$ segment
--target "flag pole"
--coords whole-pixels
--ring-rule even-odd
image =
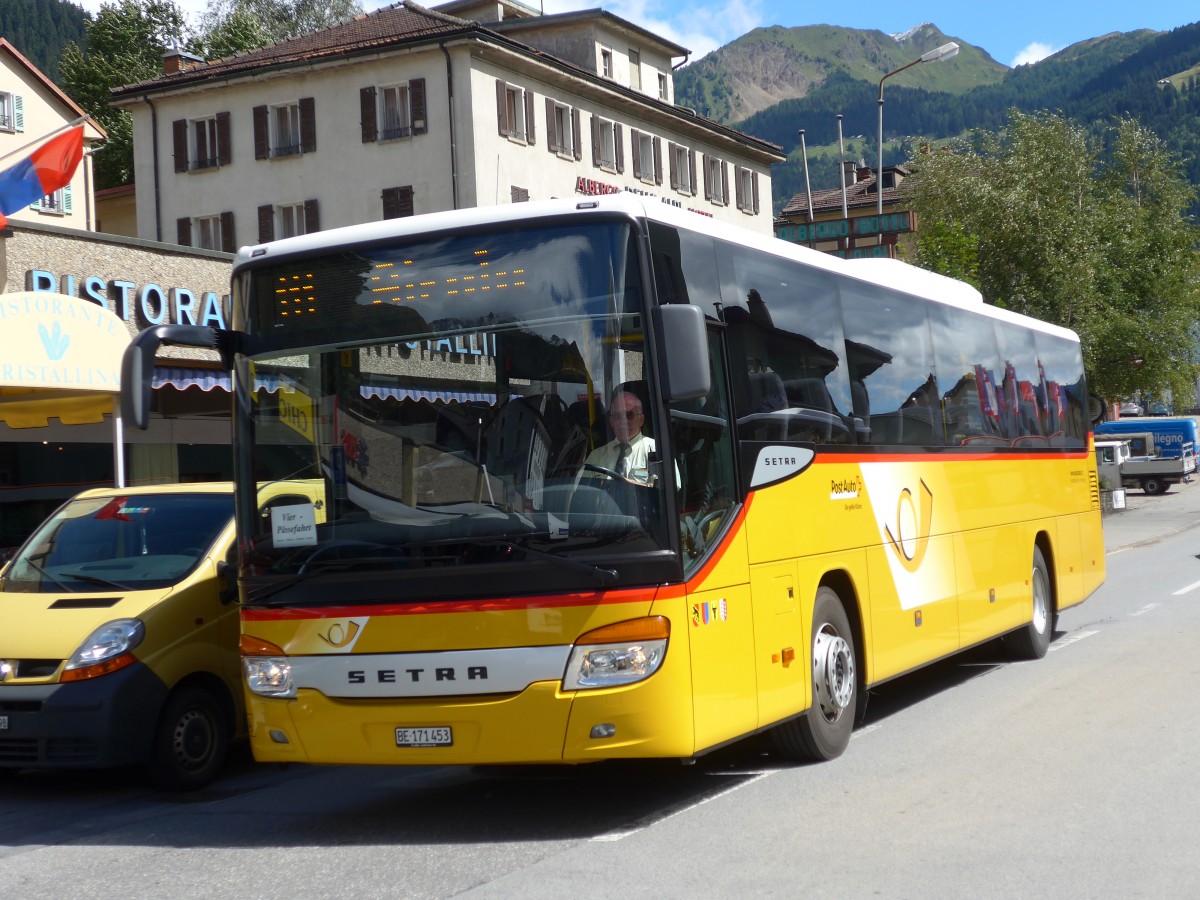
[[[90,116],[84,115],[77,118],[35,139],[16,149],[0,155],[0,161],[4,160],[11,156],[21,153],[29,148],[41,143],[47,139],[89,120]]]

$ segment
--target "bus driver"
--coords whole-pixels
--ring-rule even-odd
[[[654,439],[642,434],[641,430],[644,423],[644,412],[641,401],[634,393],[618,389],[613,395],[608,415],[614,436],[613,440],[595,449],[585,460],[585,465],[593,465],[616,473],[629,481],[643,485],[653,484],[649,468],[650,456],[657,449]]]

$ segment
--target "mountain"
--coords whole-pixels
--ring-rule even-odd
[[[85,24],[91,18],[79,5],[63,0],[0,0],[0,37],[6,38],[24,56],[51,80],[58,82],[58,61],[63,49],[68,43],[84,44]]]
[[[974,87],[1000,82],[1008,70],[981,49],[945,35],[928,22],[900,35],[828,25],[758,28],[678,71],[675,81],[676,102],[726,124],[741,121],[784,100],[804,98],[822,86],[836,72],[855,80],[873,81],[926,52],[954,39],[961,47],[955,66],[924,65],[904,74],[905,84],[956,94]]]
[[[915,139],[945,140],[978,129],[1001,129],[1011,108],[1028,111],[1051,108],[1083,123],[1109,124],[1116,115],[1134,117],[1153,130],[1184,162],[1189,179],[1200,185],[1200,29],[1200,22],[1165,32],[1146,30],[1104,35],[1075,44],[1035,64],[1006,69],[981,50],[960,41],[960,56],[944,63],[915,66],[885,83],[885,165],[902,162]],[[773,169],[773,194],[777,210],[805,185],[796,131],[805,129],[813,189],[836,187],[838,181],[837,114],[843,115],[844,134],[848,136],[847,157],[877,165],[878,89],[880,77],[949,39],[931,24],[892,38],[876,31],[841,29],[843,46],[816,39],[833,29],[823,26],[756,30],[676,73],[676,99],[701,113],[789,149],[789,161]],[[743,59],[748,45],[763,59],[788,58],[793,68],[786,90],[774,76],[759,89],[739,88],[756,101],[738,106],[724,101],[723,90],[749,77],[760,64]],[[891,55],[861,53],[863,46],[879,46],[881,38],[897,45]],[[771,35],[779,37],[777,46],[769,49],[760,42]],[[735,109],[756,109],[741,116]]]

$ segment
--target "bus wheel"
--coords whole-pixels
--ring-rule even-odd
[[[1042,658],[1046,655],[1051,639],[1055,616],[1047,566],[1040,548],[1034,547],[1031,582],[1032,616],[1029,623],[1020,629],[1005,636],[1004,643],[1010,654],[1016,658],[1029,660]]]
[[[1157,495],[1165,493],[1169,486],[1165,481],[1159,478],[1151,477],[1142,479],[1141,484],[1144,492],[1148,495]]]
[[[858,688],[853,639],[848,618],[838,594],[831,588],[824,586],[818,590],[814,603],[811,652],[813,702],[805,714],[776,726],[771,733],[777,749],[787,760],[824,761],[840,756],[849,743],[856,706]]]
[[[216,777],[225,759],[230,735],[227,718],[220,702],[207,690],[197,687],[185,687],[172,694],[162,712],[155,738],[149,773],[150,781],[160,789],[176,791],[193,790],[206,786]]]

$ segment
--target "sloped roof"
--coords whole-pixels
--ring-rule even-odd
[[[151,90],[200,82],[268,67],[333,58],[344,55],[481,30],[478,24],[424,8],[408,0],[358,16],[343,23],[268,46],[196,66],[179,73],[163,76],[115,89],[112,95],[117,99]]]
[[[0,37],[0,51],[6,51],[35,80],[44,86],[47,90],[51,94],[67,108],[72,118],[84,117],[87,121],[87,125],[96,132],[95,136],[88,136],[88,140],[107,139],[107,132],[52,81],[26,58],[13,44],[4,37]]]
[[[846,185],[847,208],[875,207],[878,203],[875,174],[872,172],[864,177],[860,176],[856,183]],[[842,188],[812,190],[812,208],[814,214],[827,211],[840,210],[842,205]],[[785,205],[781,211],[783,217],[806,215],[809,209],[807,193],[796,193]],[[890,204],[898,201],[898,192],[895,187],[885,187],[883,191],[883,203]],[[901,176],[909,174],[910,170],[902,166],[886,167],[885,172],[894,169]]]

